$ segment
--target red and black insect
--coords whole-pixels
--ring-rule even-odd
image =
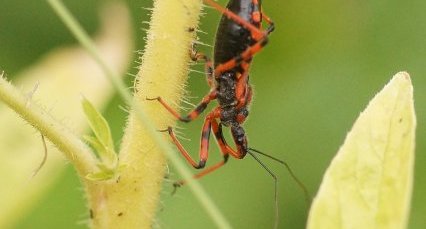
[[[182,116],[174,110],[160,97],[148,99],[149,100],[157,100],[172,114],[182,122],[189,122],[198,117],[212,100],[217,100],[219,105],[206,115],[202,130],[199,158],[198,162],[194,161],[176,137],[171,126],[167,130],[180,152],[194,168],[201,169],[205,167],[208,157],[209,142],[211,131],[213,132],[224,160],[205,169],[194,177],[199,178],[223,166],[228,160],[229,155],[241,160],[248,153],[254,157],[271,175],[275,181],[275,197],[277,210],[276,186],[277,181],[276,177],[252,152],[266,156],[287,165],[282,161],[249,147],[246,134],[242,125],[249,114],[248,107],[251,101],[253,92],[249,82],[249,70],[253,56],[257,53],[267,44],[269,35],[274,29],[274,22],[261,11],[261,0],[230,0],[226,8],[221,6],[212,0],[203,1],[223,14],[217,30],[214,51],[214,58],[213,62],[204,54],[192,50],[191,57],[194,61],[204,61],[205,65],[207,81],[211,89],[194,110],[186,116]],[[235,150],[226,142],[222,132],[222,126],[229,127],[236,146]],[[185,181],[179,181],[174,184],[175,188],[181,186]],[[262,20],[268,25],[266,29],[262,29]]]

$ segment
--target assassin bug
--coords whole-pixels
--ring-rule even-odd
[[[217,30],[214,51],[214,58],[213,62],[205,55],[192,50],[191,55],[192,60],[205,62],[206,75],[208,83],[211,89],[194,110],[186,116],[182,116],[168,105],[161,97],[153,98],[147,98],[147,100],[158,100],[174,117],[183,122],[190,122],[198,117],[212,100],[217,100],[219,105],[206,115],[202,130],[200,149],[198,162],[192,159],[175,135],[171,126],[167,130],[173,141],[186,160],[196,169],[201,169],[205,167],[208,157],[209,138],[212,130],[216,139],[223,157],[222,161],[205,169],[193,177],[199,178],[221,167],[227,162],[230,155],[241,160],[248,153],[272,176],[275,182],[275,206],[276,218],[275,227],[277,227],[278,217],[277,184],[277,178],[258,158],[254,153],[266,156],[285,165],[289,171],[291,175],[306,193],[306,189],[291,171],[286,163],[248,146],[247,138],[242,125],[249,114],[248,107],[251,101],[253,92],[249,82],[249,69],[253,56],[257,53],[267,44],[269,35],[274,29],[274,22],[261,11],[261,0],[230,0],[225,8],[221,6],[212,0],[202,0],[207,4],[221,12],[222,17]],[[235,144],[236,149],[231,148],[226,142],[222,132],[222,126],[229,127]],[[183,185],[184,181],[174,183],[175,188]],[[262,29],[262,20],[268,24],[267,29]]]

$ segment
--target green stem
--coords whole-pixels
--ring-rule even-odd
[[[23,95],[23,93],[18,90],[3,78],[3,76],[0,76],[0,100],[2,101],[21,116],[21,117],[40,131],[42,135],[49,139],[57,148],[63,152],[69,161],[73,164],[80,176],[83,177],[96,169],[95,158],[90,150],[80,139],[52,117],[44,110],[32,103],[31,99]]]
[[[131,95],[127,91],[126,86],[116,74],[108,66],[106,61],[102,57],[94,42],[92,41],[90,37],[81,27],[77,21],[63,4],[60,0],[47,0],[47,1],[53,9],[63,21],[68,28],[83,47],[88,51],[90,55],[102,69],[106,76],[116,88],[120,95],[127,101],[131,101]]]

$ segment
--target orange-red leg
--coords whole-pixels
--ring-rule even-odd
[[[260,51],[268,42],[268,38],[266,35],[265,37],[246,49],[245,51],[235,56],[235,57],[228,61],[224,63],[220,64],[216,67],[214,72],[215,76],[217,76],[227,71],[236,67],[245,61],[250,61],[254,55]]]
[[[202,136],[201,134],[200,144],[199,159],[198,163],[193,160],[192,158],[177,138],[174,133],[172,128],[170,127],[168,128],[168,132],[172,139],[174,143],[177,147],[180,152],[184,157],[194,168],[199,169],[204,168],[208,158],[209,138],[210,140],[211,126],[212,120],[214,120],[217,116],[217,109],[209,113],[205,119],[202,130]]]
[[[227,162],[229,155],[230,154],[226,154],[223,161],[221,161],[216,164],[205,169],[201,172],[193,176],[195,178],[193,179],[198,179],[216,170],[221,167]],[[185,185],[186,181],[184,180],[180,180],[175,182],[174,181],[173,185],[175,188],[179,187],[183,185]],[[174,189],[173,194],[175,191]]]
[[[237,150],[232,149],[228,144],[224,138],[222,130],[222,125],[215,120],[212,123],[212,128],[213,128],[216,139],[222,151],[225,151],[233,157],[238,159],[242,159],[245,155],[246,153],[240,150],[238,150],[238,148],[244,148],[242,147],[238,147],[237,146]]]
[[[213,7],[226,16],[242,26],[251,32],[253,38],[257,41],[262,39],[266,36],[264,32],[254,25],[232,12],[212,0],[203,0],[204,2],[205,3]]]
[[[237,80],[236,91],[236,98],[238,98],[237,108],[240,108],[246,106],[249,101],[250,103],[251,99],[252,93],[250,85],[248,83],[249,74],[248,73],[249,67],[249,63],[247,62],[243,62],[242,64],[241,62],[241,67],[243,70],[241,74]]]
[[[216,99],[217,95],[217,93],[215,90],[211,90],[208,95],[205,96],[202,100],[197,106],[197,107],[186,115],[184,116],[181,115],[166,103],[161,97],[151,98],[147,98],[147,100],[156,100],[160,102],[171,114],[179,120],[183,122],[188,122],[192,121],[198,117],[206,108],[210,101]]]
[[[248,61],[265,46],[268,42],[268,36],[274,29],[274,24],[270,18],[262,13],[260,13],[260,6],[258,0],[252,0],[252,4],[255,9],[252,14],[252,18],[255,23],[261,23],[261,19],[264,19],[269,25],[267,29],[263,30],[255,25],[249,22],[222,6],[212,0],[202,0],[207,4],[213,7],[223,14],[251,32],[251,36],[256,43],[249,47],[242,53],[230,60],[217,66],[214,72],[214,76],[218,76],[224,72],[237,66],[244,61]]]
[[[236,151],[231,148],[226,142],[223,136],[222,127],[222,125],[218,123],[216,119],[212,119],[211,122],[211,127],[214,133],[215,137],[220,149],[220,151],[223,157],[223,161],[221,161],[216,164],[209,167],[205,169],[201,172],[195,175],[194,176],[195,180],[202,177],[216,170],[221,167],[228,161],[229,155],[230,153],[233,157],[238,158],[242,158],[245,153]],[[185,180],[181,180],[174,183],[174,187],[176,188],[181,186],[185,184]]]

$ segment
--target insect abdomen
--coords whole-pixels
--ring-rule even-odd
[[[233,20],[226,17],[227,16],[222,16],[221,20],[218,27],[214,50],[214,63],[215,67],[235,57],[235,55],[241,53],[256,42],[252,39],[250,31],[238,24]],[[232,0],[228,3],[227,8],[239,16],[243,19],[258,27],[259,25],[253,22],[252,18],[252,14],[255,9],[254,8],[251,0]]]

